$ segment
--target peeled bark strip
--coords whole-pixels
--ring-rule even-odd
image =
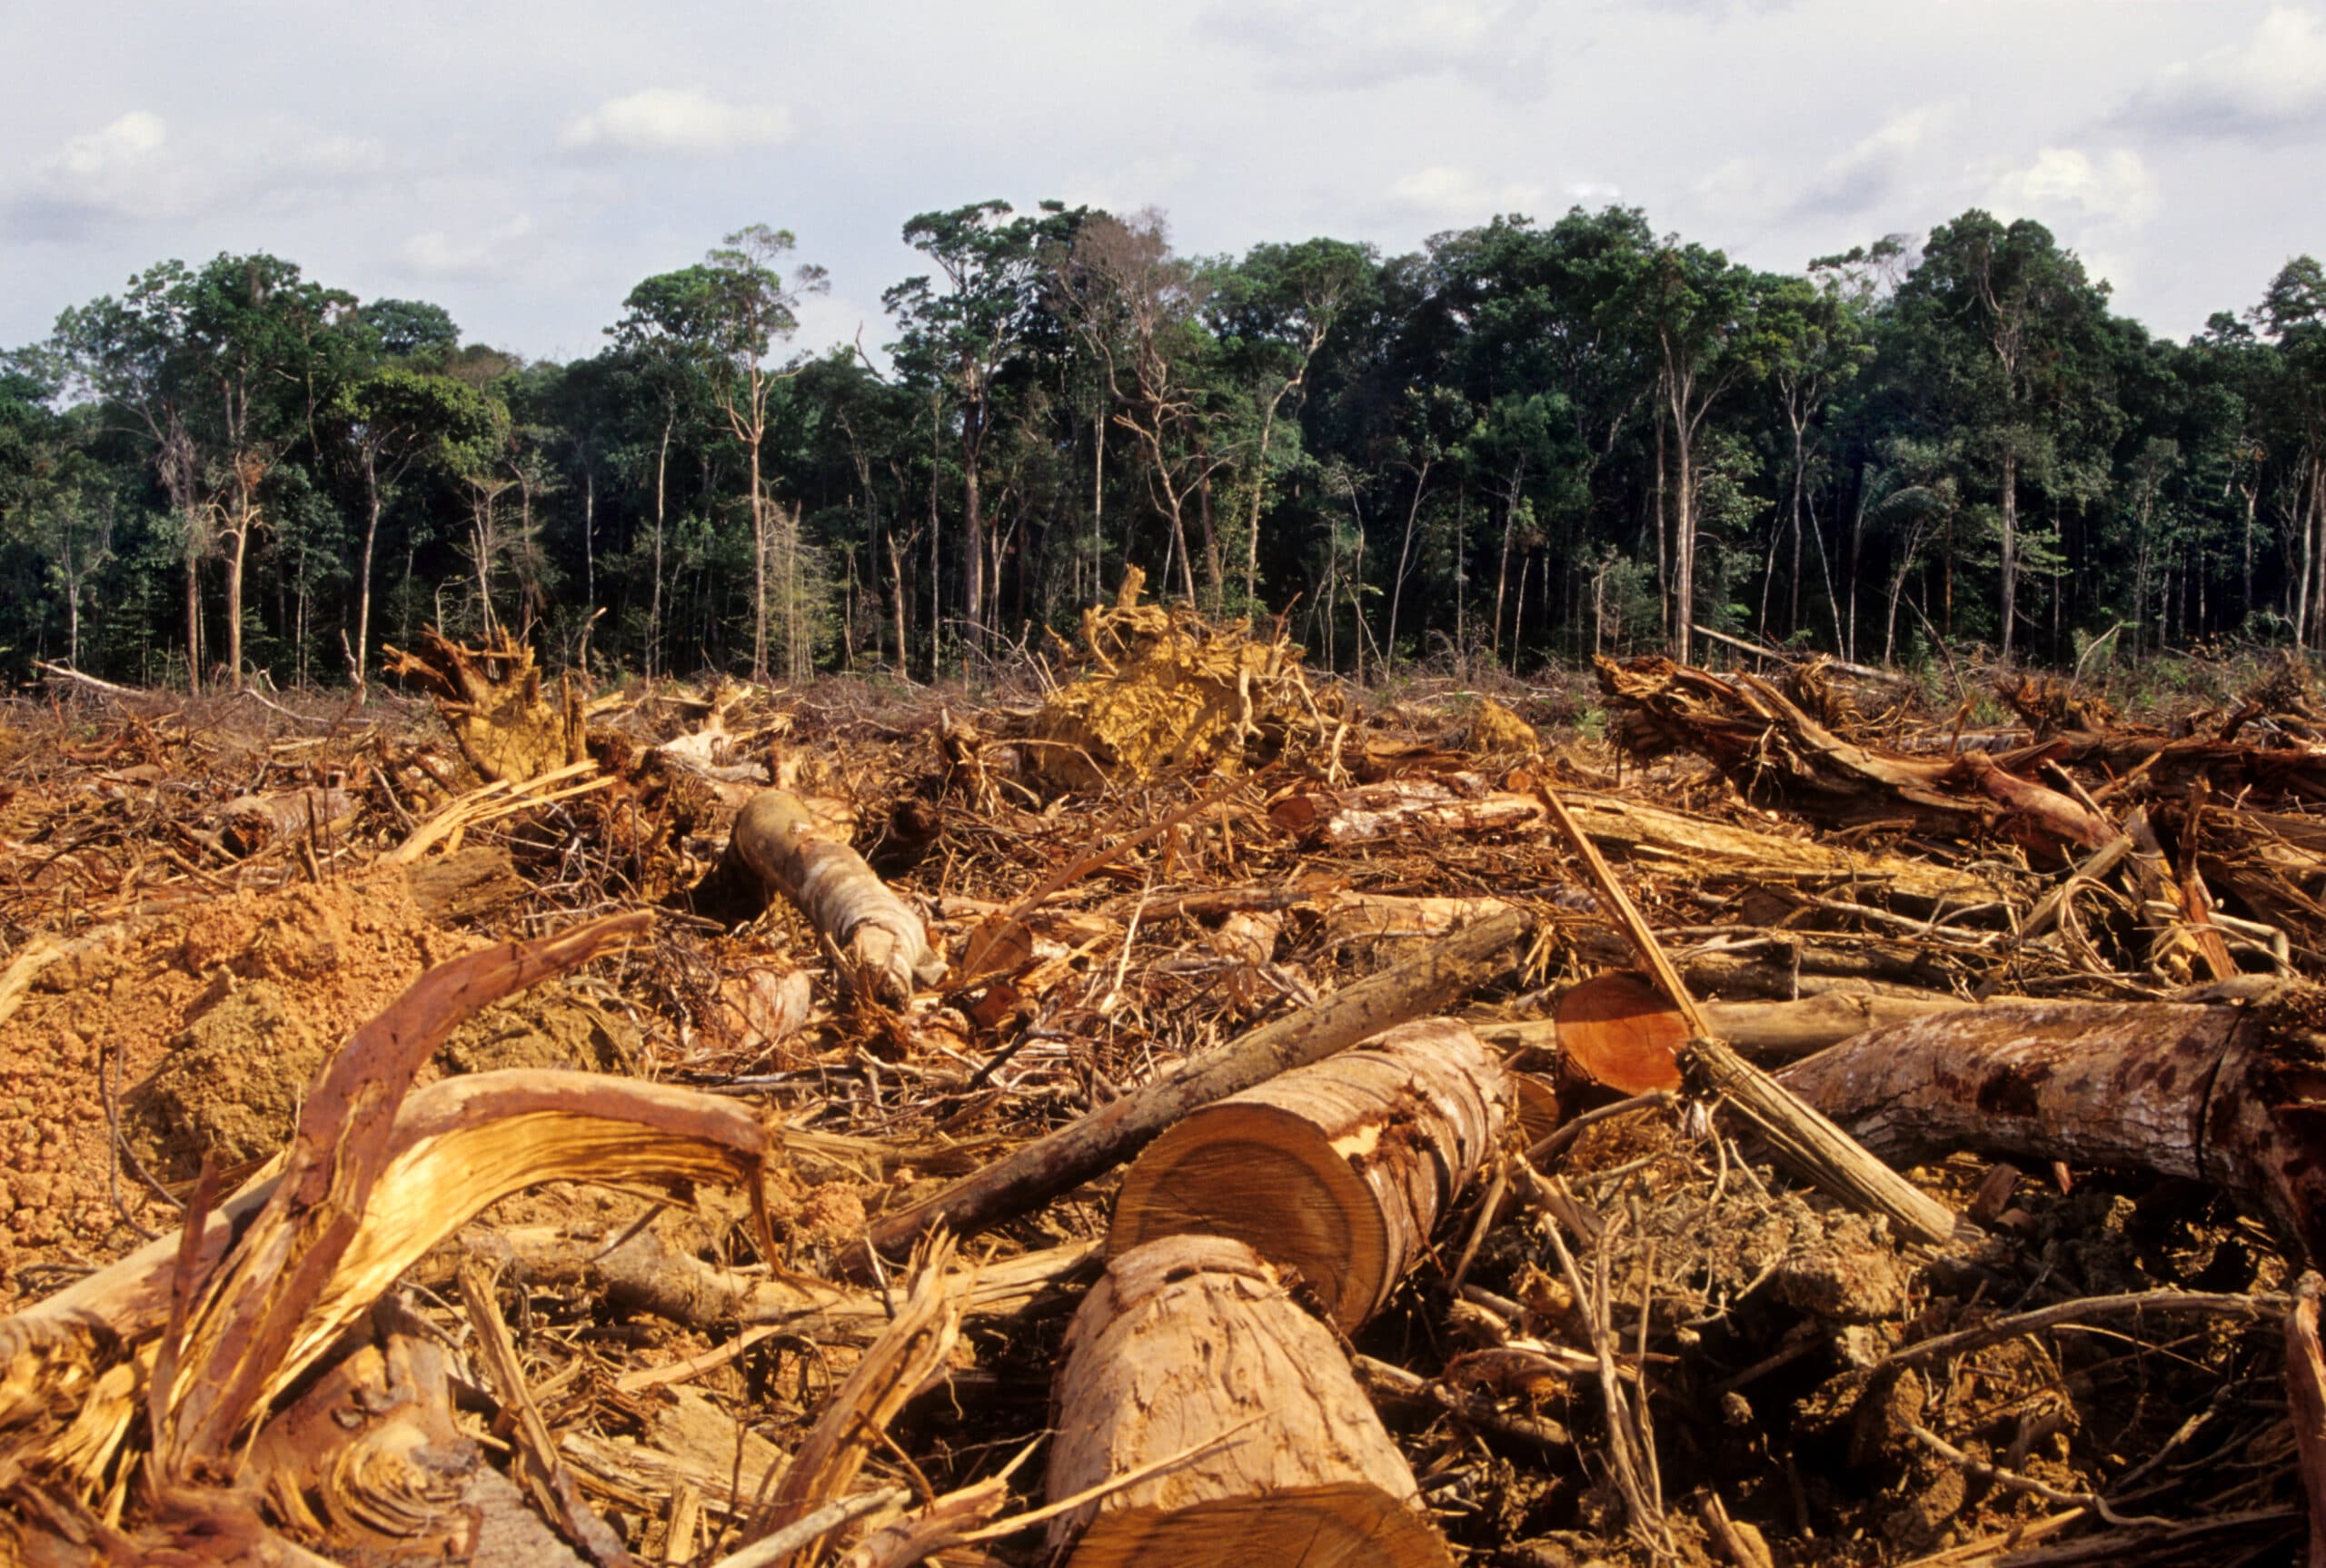
[[[782,893],[856,965],[881,999],[896,1006],[909,999],[917,987],[942,978],[945,964],[929,948],[921,918],[887,887],[852,848],[823,836],[803,802],[787,791],[769,789],[754,797],[735,820],[732,841],[741,860],[770,888]]]
[[[1779,1080],[1848,1128],[1874,1152],[1898,1162],[1965,1147],[2007,1156],[2135,1167],[2212,1182],[2268,1215],[2315,1260],[2326,1257],[2326,1145],[2319,1128],[2326,1075],[2326,1041],[2298,1027],[2274,1028],[2269,1019],[2235,1006],[2160,1003],[2024,1003],[1963,1009],[1865,1035],[1787,1068]]]
[[[2321,1352],[2319,1323],[2321,1281],[2315,1272],[2305,1273],[2297,1285],[2295,1304],[2289,1314],[2285,1328],[2288,1395],[2299,1469],[2307,1499],[2311,1523],[2306,1568],[2326,1568],[2326,1352]]]
[[[1511,1089],[1506,1070],[1464,1025],[1434,1017],[1397,1027],[1341,1055],[1283,1076],[1198,1110],[1151,1144],[1126,1176],[1109,1233],[1108,1254],[1118,1258],[1159,1237],[1189,1233],[1226,1236],[1247,1243],[1278,1268],[1295,1269],[1342,1330],[1352,1330],[1382,1308],[1398,1280],[1419,1260],[1429,1235],[1504,1134]]]
[[[1184,1236],[1154,1242],[1113,1261],[1069,1329],[1053,1401],[1054,1440],[1046,1486],[1055,1503],[1209,1439],[1222,1439],[1182,1463],[1056,1517],[1048,1533],[1051,1557],[1077,1568],[1128,1568],[1148,1563],[1297,1563],[1311,1568],[1361,1564],[1450,1565],[1448,1551],[1419,1510],[1416,1482],[1358,1387],[1333,1335],[1296,1305],[1268,1266],[1239,1241]]]
[[[871,1231],[870,1246],[890,1254],[940,1224],[963,1236],[1047,1201],[1128,1159],[1184,1116],[1209,1103],[1326,1057],[1403,1022],[1436,1012],[1498,976],[1516,960],[1510,949],[1533,928],[1526,912],[1515,908],[1489,918],[1385,970],[1189,1063],[1184,1071],[1118,1098],[1091,1115],[1032,1143],[937,1195],[882,1219]],[[850,1265],[860,1271],[870,1263],[860,1252]]]

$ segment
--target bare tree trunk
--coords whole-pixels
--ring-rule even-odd
[[[761,486],[760,442],[755,439],[750,442],[749,471],[750,513],[753,535],[754,584],[752,680],[758,682],[767,681],[766,645],[769,613],[768,581],[769,531]]]
[[[1243,588],[1247,612],[1257,607],[1256,593],[1257,541],[1266,487],[1266,464],[1277,408],[1284,395],[1295,383],[1287,383],[1267,405],[1258,442],[1254,470],[1252,500],[1249,513]]]
[[[246,509],[234,531],[234,545],[230,559],[226,601],[230,690],[240,690],[243,684],[242,652],[242,623],[245,558],[251,521],[250,512]]]
[[[984,645],[984,624],[987,612],[986,591],[986,528],[983,515],[979,471],[983,434],[982,388],[972,378],[965,402],[961,451],[964,471],[965,610],[970,647],[980,650]]]
[[[1426,482],[1432,461],[1426,459],[1417,470],[1415,489],[1405,526],[1396,576],[1393,581],[1385,653],[1387,667],[1394,668],[1397,658],[1397,637],[1403,584],[1407,573],[1419,507],[1426,492]]]
[[[1694,471],[1691,431],[1685,417],[1685,401],[1675,385],[1674,413],[1675,500],[1675,503],[1674,552],[1675,563],[1673,640],[1677,661],[1685,665],[1690,661],[1695,596],[1695,521],[1693,504]]]
[[[658,672],[661,630],[663,590],[663,551],[665,535],[668,452],[675,419],[675,410],[666,413],[666,421],[658,449],[655,481],[652,568],[645,666],[650,679]]]
[[[2015,450],[2008,452],[2003,460],[2000,502],[2000,544],[2002,587],[2001,658],[2006,665],[2012,662],[2016,607],[2018,569],[2016,488],[2019,459]]]

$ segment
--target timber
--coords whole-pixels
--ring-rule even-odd
[[[783,894],[849,958],[878,997],[895,1006],[907,1000],[917,987],[942,978],[945,964],[930,947],[921,918],[888,887],[852,848],[826,835],[797,796],[772,788],[756,794],[737,818],[731,839],[736,855],[771,890]]]
[[[1125,1176],[1108,1237],[1108,1255],[1118,1257],[1162,1236],[1196,1232],[1244,1240],[1277,1267],[1293,1271],[1343,1331],[1353,1330],[1384,1307],[1399,1279],[1419,1260],[1431,1233],[1503,1136],[1513,1091],[1506,1069],[1468,1028],[1448,1018],[1432,1018],[1397,1027],[1331,1058],[1287,1074],[1199,1109],[1150,1144]]]
[[[1146,1563],[1298,1563],[1309,1568],[1450,1565],[1449,1553],[1420,1511],[1417,1483],[1360,1389],[1334,1336],[1297,1305],[1272,1269],[1239,1241],[1187,1235],[1155,1241],[1112,1260],[1069,1326],[1053,1399],[1054,1438],[1046,1485],[1058,1502],[1155,1462],[1208,1444],[1181,1463],[1059,1514],[1049,1527],[1052,1559],[1075,1568],[1125,1568]]]
[[[1964,1148],[2007,1156],[2145,1169],[2212,1183],[2269,1217],[2313,1260],[2326,1257],[2326,1144],[2319,1131],[2326,1044],[2307,1030],[2255,1008],[2216,1004],[2069,1002],[2000,1004],[1933,1016],[1865,1035],[1785,1069],[1778,1079],[1885,1158],[1906,1161]]]

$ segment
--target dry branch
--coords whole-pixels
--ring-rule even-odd
[[[1645,754],[1678,747],[1707,757],[1754,799],[1784,805],[1830,827],[1887,821],[1966,839],[2001,832],[2032,849],[2055,855],[2073,847],[2098,849],[2117,836],[2115,827],[2075,799],[2013,772],[1985,752],[1967,751],[1942,759],[1903,757],[1837,738],[1765,680],[1742,674],[1725,679],[1655,657],[1622,661],[1595,660],[1602,688],[1625,716],[1625,739]]]

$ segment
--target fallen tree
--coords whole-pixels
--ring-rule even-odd
[[[2326,1258],[2326,1141],[2321,1141],[2326,1048],[2298,997],[2276,1007],[2147,1003],[2003,1003],[1945,1013],[1867,1034],[1784,1069],[1778,1079],[1884,1158],[1904,1163],[1965,1147],[2000,1155],[2144,1169],[2212,1183],[2271,1219],[2312,1260]]]

